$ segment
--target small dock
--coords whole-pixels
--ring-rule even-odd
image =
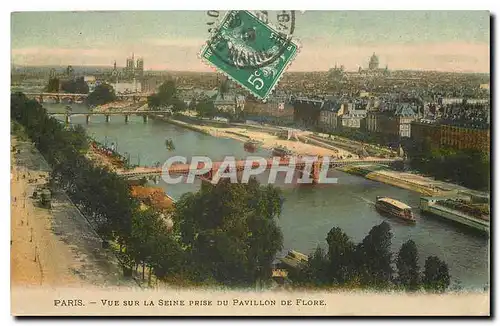
[[[308,262],[308,256],[294,250],[290,250],[286,256],[280,259],[281,264],[286,268],[300,269],[301,268]]]

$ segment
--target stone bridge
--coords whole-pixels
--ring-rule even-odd
[[[60,93],[38,92],[40,93],[24,93],[28,98],[37,100],[40,103],[44,103],[45,100],[51,99],[58,103],[81,103],[85,101],[89,94]],[[138,94],[117,94],[116,97],[118,101],[129,101],[134,103],[147,100],[147,97],[151,95],[151,93],[142,93]]]
[[[47,113],[51,116],[65,116],[65,123],[68,124],[71,122],[71,116],[85,116],[87,125],[90,123],[90,116],[101,115],[105,116],[107,122],[109,122],[111,116],[125,116],[125,122],[126,124],[129,120],[130,115],[135,115],[143,117],[144,122],[148,122],[148,116],[151,114],[168,114],[172,112],[168,111],[141,111],[138,110],[134,111],[122,111],[100,112],[95,112],[75,113],[71,112],[61,113]]]
[[[329,168],[336,168],[351,165],[376,164],[390,165],[398,161],[402,161],[401,158],[380,159],[377,158],[373,159],[331,159],[329,162]],[[136,179],[144,177],[148,177],[161,176],[163,171],[162,167],[139,167],[131,170],[117,170],[117,174],[123,178],[128,179]],[[187,175],[190,170],[190,164],[172,164],[168,170],[169,174],[176,175]],[[223,162],[214,162],[210,171],[200,176],[201,179],[210,182]],[[311,174],[314,183],[318,183],[322,165],[321,158],[319,160],[313,163]],[[303,171],[307,163],[302,158],[298,157],[295,160],[294,168],[298,171]],[[246,160],[240,160],[235,162],[236,171],[239,172],[245,168],[246,164]],[[291,162],[290,158],[287,157],[283,158],[279,158],[279,166],[289,166]],[[274,163],[274,161],[277,157],[266,159],[266,170],[270,170]],[[259,166],[258,162],[253,162],[252,169],[256,168]],[[204,166],[198,166],[199,170]]]

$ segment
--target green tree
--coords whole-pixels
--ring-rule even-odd
[[[173,80],[169,80],[161,84],[158,90],[158,94],[160,98],[162,103],[169,103],[171,99],[175,97],[177,91],[176,88],[175,83]]]
[[[446,263],[435,256],[429,256],[425,262],[423,282],[424,288],[430,291],[443,292],[447,289],[450,284],[450,277],[448,267]]]
[[[212,278],[219,282],[229,285],[252,285],[260,281],[264,282],[269,281],[272,273],[272,262],[276,254],[282,248],[282,234],[276,223],[276,219],[281,213],[281,197],[279,189],[270,186],[262,187],[255,179],[251,179],[248,184],[232,183],[227,179],[222,179],[215,185],[206,185],[197,193],[184,194],[175,206],[175,211],[173,215],[174,225],[191,260],[196,263],[196,273],[199,278],[208,279]]]
[[[171,102],[173,109],[174,112],[178,112],[186,110],[187,106],[185,102],[182,100],[177,98],[173,98],[171,101]]]
[[[329,276],[332,281],[337,284],[345,284],[353,279],[355,275],[354,264],[353,266],[354,259],[355,245],[347,235],[338,227],[334,227],[329,232],[326,239],[328,244],[329,270]]]
[[[418,250],[414,241],[413,240],[409,240],[403,243],[398,253],[396,260],[396,265],[398,273],[396,280],[396,284],[401,286],[408,290],[413,291],[418,290],[420,283],[420,270],[418,264]]]
[[[147,265],[149,266],[156,265],[151,261],[155,253],[159,232],[166,231],[164,223],[159,214],[151,209],[139,210],[134,213],[132,219],[132,230],[131,234],[130,245],[127,249],[128,251],[133,253],[133,256],[137,265],[142,265],[142,278],[144,281],[145,275],[145,269]]]
[[[329,275],[330,269],[330,261],[327,254],[324,249],[318,246],[313,253],[309,255],[307,264],[298,270],[293,270],[288,274],[293,282],[298,285],[310,287],[311,286],[319,287],[323,287],[331,285],[331,276]]]
[[[392,235],[390,225],[385,221],[380,224],[373,227],[368,234],[356,248],[356,260],[358,272],[360,275],[360,281],[362,285],[377,288],[385,288],[391,283],[393,271],[391,264],[391,258],[392,254],[390,249],[391,245]]]
[[[480,190],[488,190],[490,187],[490,163],[489,154],[479,150],[471,149],[458,150],[450,148],[437,148],[432,144],[431,139],[427,138],[419,142],[412,142],[407,145],[407,153],[410,159],[410,164],[412,168],[435,177],[436,179],[455,182],[467,187]]]
[[[87,100],[88,104],[93,105],[102,105],[115,101],[116,99],[115,91],[111,85],[104,83],[96,86],[93,92],[88,95]]]
[[[153,110],[157,110],[172,107],[173,111],[181,111],[186,109],[186,105],[185,102],[178,98],[175,83],[173,80],[169,80],[160,85],[157,93],[153,94],[148,97],[148,107]]]
[[[198,103],[195,108],[196,111],[199,116],[204,117],[212,118],[216,116],[217,115],[217,111],[214,105],[213,101],[206,99],[208,100],[203,100]]]
[[[68,140],[72,147],[74,147],[76,151],[78,151],[84,153],[88,150],[88,138],[84,127],[80,125],[75,125],[72,130],[73,132],[68,135],[69,136]]]
[[[148,107],[151,110],[159,110],[162,104],[160,98],[157,94],[153,94],[149,96],[148,97],[147,99]]]
[[[89,88],[87,84],[84,80],[84,77],[79,77],[70,80],[64,81],[61,85],[61,90],[67,93],[86,94],[90,93],[89,92]]]
[[[60,82],[58,78],[50,78],[47,85],[46,90],[48,92],[55,93],[59,92],[59,88],[60,86],[59,84]]]
[[[179,242],[175,240],[174,235],[169,231],[161,228],[154,240],[154,250],[152,253],[151,262],[151,267],[158,278],[165,280],[174,275],[187,275],[190,269],[186,267],[189,263],[186,258],[187,258]]]

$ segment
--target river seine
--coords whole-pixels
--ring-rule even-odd
[[[318,246],[326,246],[326,235],[333,226],[341,227],[355,242],[361,241],[371,228],[385,220],[391,224],[393,235],[392,249],[395,254],[404,241],[412,239],[416,242],[419,252],[420,265],[422,269],[426,256],[435,255],[448,262],[453,285],[459,285],[464,289],[482,289],[489,286],[489,239],[438,219],[426,216],[420,216],[418,208],[420,195],[418,193],[376,182],[334,170],[328,175],[339,179],[337,184],[310,185],[285,185],[278,182],[278,186],[282,188],[285,199],[282,214],[278,222],[284,236],[283,254],[292,249],[308,254]],[[146,123],[139,117],[131,116],[128,124],[124,124],[124,116],[112,116],[110,122],[106,124],[104,116],[92,116],[90,124],[86,125],[84,116],[76,116],[71,118],[73,124],[82,124],[91,136],[102,142],[115,143],[119,152],[130,156],[131,162],[150,166],[159,161],[162,165],[168,157],[176,155],[190,156],[199,155],[209,156],[213,161],[222,159],[226,154],[241,158],[249,155],[243,148],[243,144],[235,140],[212,137],[163,122],[151,119]],[[402,201],[413,207],[417,221],[416,225],[409,225],[394,219],[387,219],[378,214],[374,207],[374,201],[377,195],[389,196]],[[161,180],[158,185],[176,200],[185,192],[198,190],[200,184],[199,180],[192,184],[168,185]],[[65,106],[61,104],[44,104],[50,112],[62,112]],[[164,139],[173,139],[175,150],[167,151]],[[88,110],[82,105],[73,105],[75,112],[84,112]],[[250,155],[258,155],[270,156],[270,151],[260,150]],[[267,179],[266,174],[261,177]]]

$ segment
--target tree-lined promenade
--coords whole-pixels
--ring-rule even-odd
[[[179,200],[173,213],[174,230],[170,231],[161,214],[153,209],[140,209],[139,202],[132,197],[127,183],[106,167],[96,165],[86,157],[88,139],[83,127],[65,128],[54,118],[48,116],[46,110],[36,101],[27,99],[23,94],[19,93],[11,96],[11,117],[23,126],[26,132],[52,167],[52,183],[63,189],[92,222],[100,236],[106,241],[117,244],[119,255],[125,266],[124,271],[128,273],[135,266],[139,265],[153,273],[160,279],[184,283],[200,283],[238,285],[253,285],[258,280],[265,281],[271,278],[271,263],[282,244],[282,235],[274,220],[280,213],[280,197],[277,189],[270,187],[264,188],[255,182],[245,185],[234,185],[222,182],[216,187],[210,187],[195,194],[188,194]],[[246,206],[238,204],[244,197],[248,198]]]
[[[138,201],[132,197],[128,183],[107,168],[97,165],[86,156],[89,140],[82,127],[65,127],[45,111],[36,101],[27,99],[23,94],[13,94],[11,98],[11,117],[24,127],[25,131],[52,167],[52,183],[65,191],[72,200],[86,215],[102,238],[116,247],[127,273],[137,266],[142,266],[143,279],[146,271],[171,284],[202,284],[246,287],[269,283],[272,273],[272,263],[283,244],[283,236],[277,224],[282,208],[283,202],[280,190],[272,186],[263,187],[255,180],[247,184],[232,184],[223,180],[214,186],[206,185],[198,192],[184,194],[175,204],[170,214],[173,221],[173,229],[170,229],[161,213],[151,208],[142,210]],[[425,266],[424,276],[414,264],[415,251],[410,247],[396,270],[391,267],[394,262],[392,254],[386,250],[390,244],[390,230],[383,224],[373,228],[361,244],[354,246],[346,236],[338,236],[342,231],[333,229],[328,239],[330,259],[320,260],[319,268],[309,266],[296,277],[296,286],[327,286],[387,289],[397,288],[403,283],[394,279],[410,280],[402,288],[412,290],[420,288],[421,284],[432,284],[427,288],[443,290],[448,286],[446,265],[435,259]],[[308,260],[312,263],[318,261],[313,254]],[[340,248],[337,252],[330,248]],[[302,277],[302,272],[310,276]]]

